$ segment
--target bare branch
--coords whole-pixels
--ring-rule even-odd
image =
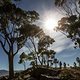
[[[33,45],[35,52],[37,52],[36,49],[36,47],[34,43],[34,39],[29,37],[29,38]]]
[[[28,48],[29,52],[33,52],[32,51],[29,47],[28,45],[24,45]]]
[[[66,10],[64,6],[62,6],[63,10],[67,13],[68,16],[70,16],[69,12]]]
[[[0,36],[4,39],[6,38],[4,36],[0,34]]]
[[[9,52],[6,50],[4,45],[2,41],[0,40],[1,45],[6,54],[9,55]]]
[[[71,7],[69,7],[65,2],[65,5],[70,12],[67,13],[70,13],[72,16],[73,14]]]
[[[17,51],[12,55],[14,56],[18,53],[19,49],[17,49]]]
[[[76,0],[75,2],[71,1],[74,3],[76,12],[80,15],[80,11],[79,13],[77,5]]]

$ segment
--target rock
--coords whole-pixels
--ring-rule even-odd
[[[31,77],[27,79],[24,80],[37,80],[35,78]]]
[[[41,75],[41,76],[40,80],[61,80],[57,77],[49,76],[45,75]]]
[[[0,80],[9,80],[7,78],[3,76]]]

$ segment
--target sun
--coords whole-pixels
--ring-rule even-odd
[[[54,29],[57,25],[57,21],[56,18],[52,17],[47,17],[49,18],[45,18],[44,23],[44,27],[45,29],[50,31]]]
[[[44,25],[45,29],[49,30],[53,30],[57,25],[57,21],[53,18],[49,18],[44,21]]]

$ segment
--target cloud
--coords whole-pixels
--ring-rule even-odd
[[[59,32],[53,32],[53,34],[51,34],[51,38],[52,36],[55,40],[55,42],[53,45],[52,44],[50,49],[54,49],[56,52],[60,52],[64,50],[69,48],[73,48],[74,44],[71,39],[67,38],[66,36]]]

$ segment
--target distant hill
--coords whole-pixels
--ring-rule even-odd
[[[10,73],[6,70],[0,70],[0,77],[3,76],[9,75],[7,74]]]

